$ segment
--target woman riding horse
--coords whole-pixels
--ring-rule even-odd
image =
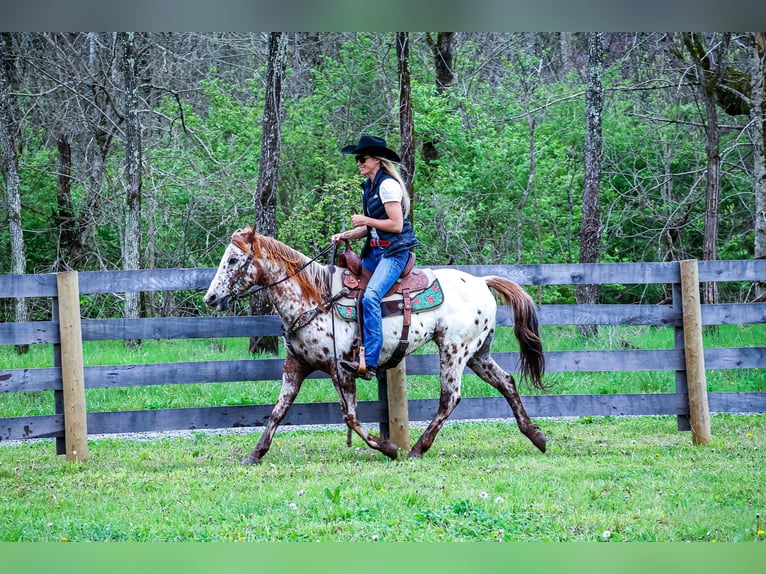
[[[366,178],[362,184],[363,214],[354,214],[350,217],[354,229],[331,236],[334,244],[341,240],[366,238],[362,253],[362,267],[372,272],[362,299],[363,319],[363,344],[359,352],[359,359],[352,361],[340,360],[341,367],[368,381],[375,377],[382,344],[382,323],[381,300],[401,274],[409,258],[409,253],[418,243],[408,217],[410,206],[406,187],[392,162],[400,163],[399,155],[387,147],[385,139],[364,134],[356,145],[351,144],[341,149],[341,153],[354,154],[361,175]]]

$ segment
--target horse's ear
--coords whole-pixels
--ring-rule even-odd
[[[231,243],[236,246],[244,252],[250,254],[252,250],[251,246],[253,239],[253,231],[249,226],[234,232],[231,238]]]

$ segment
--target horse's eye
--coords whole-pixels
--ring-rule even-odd
[[[236,264],[237,263],[237,259],[233,257],[229,259],[228,264],[228,265],[232,266]]]

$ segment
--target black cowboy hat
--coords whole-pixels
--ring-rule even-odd
[[[352,144],[348,145],[341,149],[341,153],[348,154],[367,154],[375,157],[379,157],[387,159],[397,163],[401,162],[399,155],[394,151],[388,148],[384,138],[376,137],[365,134],[361,136],[357,145]]]

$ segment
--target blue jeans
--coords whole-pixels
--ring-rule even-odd
[[[409,252],[405,250],[390,257],[383,257],[384,248],[372,248],[370,253],[366,255],[362,261],[363,267],[373,272],[364,293],[362,303],[364,324],[363,329],[364,355],[367,366],[377,368],[379,357],[383,342],[381,307],[381,301],[384,295],[388,292],[400,275],[409,258]]]

